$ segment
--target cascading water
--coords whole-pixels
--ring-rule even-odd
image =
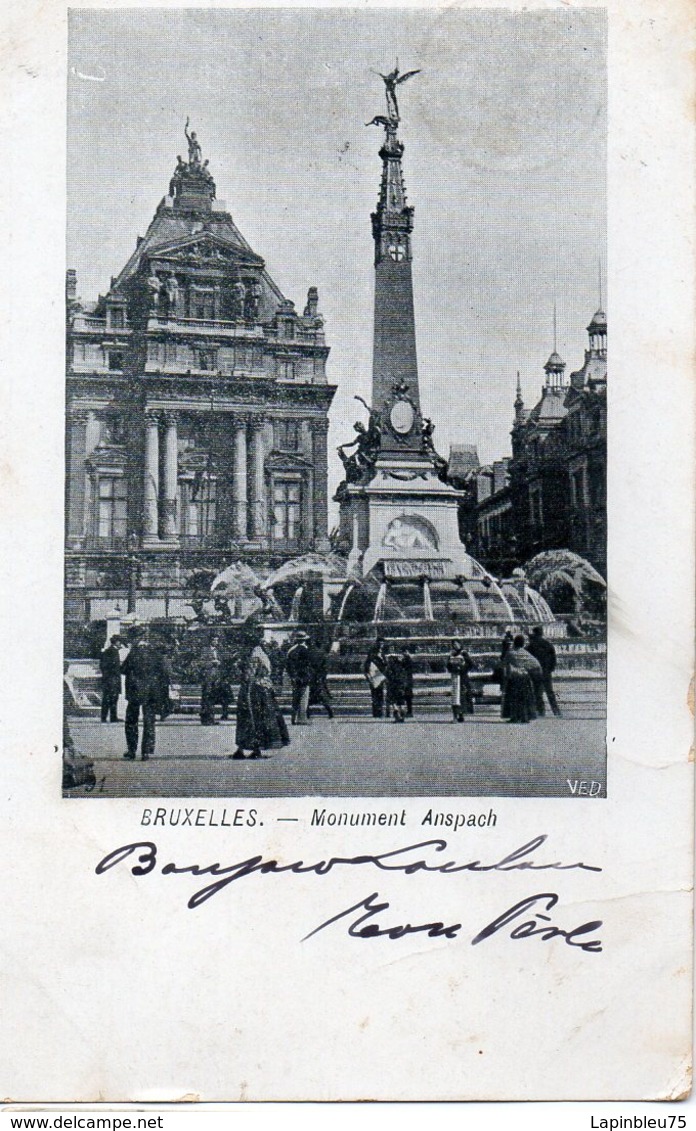
[[[300,610],[302,598],[304,590],[304,586],[300,585],[296,590],[293,596],[290,614],[290,622],[298,623],[300,619]]]
[[[387,586],[386,582],[382,582],[379,588],[374,608],[373,621],[376,622],[383,619],[386,597]]]
[[[434,620],[432,602],[429,582],[426,578],[423,582],[423,601],[425,618],[430,621]]]

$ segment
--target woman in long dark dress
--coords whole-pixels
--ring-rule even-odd
[[[525,650],[525,637],[520,634],[514,637],[512,647],[507,651],[504,661],[504,685],[502,709],[502,717],[507,719],[512,723],[527,723],[537,717],[534,679],[541,675],[541,669],[537,660]]]
[[[244,663],[237,704],[236,740],[237,748],[231,758],[239,760],[245,758],[244,749],[250,750],[250,759],[259,759],[267,757],[261,750],[276,749],[288,745],[290,740],[286,723],[275,697],[273,687],[271,661],[264,648],[262,634],[255,637],[251,650]]]
[[[387,656],[385,669],[387,701],[392,710],[394,723],[404,723],[406,711],[406,697],[408,685],[408,674],[401,657],[394,651],[390,651]]]
[[[469,675],[473,663],[468,653],[464,651],[460,640],[454,639],[452,643],[452,648],[447,661],[447,669],[451,676],[451,703],[454,722],[463,722],[465,714],[474,714],[473,695]]]

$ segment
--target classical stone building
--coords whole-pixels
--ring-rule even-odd
[[[282,294],[225,209],[195,136],[189,135],[189,162],[180,160],[146,234],[105,295],[92,305],[78,302],[75,271],[67,273],[67,418],[66,577],[68,622],[102,619],[115,603],[144,619],[164,615],[186,615],[192,577],[241,559],[261,574],[303,551],[327,549],[327,414],[335,389],[326,382],[327,353],[316,288],[311,287],[302,313]]]
[[[562,425],[567,411],[565,402],[569,387],[565,374],[566,364],[554,349],[544,367],[546,378],[540,399],[529,412],[525,411],[518,385],[512,434],[512,458],[509,465],[510,493],[517,552],[522,563],[544,549],[568,547],[569,533],[567,460],[562,435]]]
[[[588,327],[589,341],[582,368],[566,377],[564,362],[554,349],[544,368],[546,376],[540,399],[529,412],[525,408],[518,379],[512,434],[512,457],[482,468],[472,466],[463,474],[448,472],[449,480],[464,493],[459,515],[463,538],[474,554],[495,574],[504,575],[545,549],[570,549],[590,561],[601,573],[606,574],[606,431],[607,319],[601,308],[595,313]]]
[[[567,413],[564,421],[563,434],[568,460],[569,512],[569,548],[587,559],[606,577],[607,557],[606,491],[607,441],[607,322],[603,310],[598,310],[588,328],[589,344],[582,369],[571,375],[566,402]]]

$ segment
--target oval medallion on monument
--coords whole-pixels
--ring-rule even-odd
[[[415,417],[414,409],[411,403],[405,399],[400,399],[395,402],[391,410],[390,417],[390,422],[393,429],[398,435],[405,436],[410,432],[413,426]]]

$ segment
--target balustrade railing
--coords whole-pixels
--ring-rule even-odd
[[[117,552],[124,553],[128,550],[127,539],[123,536],[89,536],[84,539],[84,549],[88,551]]]

